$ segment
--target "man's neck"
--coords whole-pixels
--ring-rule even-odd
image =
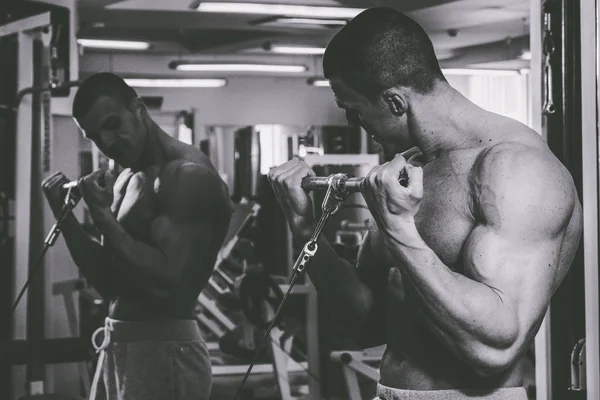
[[[436,158],[445,153],[455,150],[466,148],[475,147],[484,140],[485,130],[481,129],[485,120],[485,111],[475,105],[453,88],[448,86],[440,89],[435,95],[416,95],[411,104],[408,120],[410,133],[417,146],[423,153],[426,159],[431,160]]]
[[[140,170],[144,170],[156,165],[160,165],[164,163],[167,158],[165,148],[165,141],[168,135],[162,131],[158,125],[153,122],[152,121],[148,128],[148,135],[142,154],[139,165],[134,169]]]

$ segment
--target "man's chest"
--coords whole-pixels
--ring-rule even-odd
[[[459,261],[462,248],[464,243],[474,226],[474,221],[471,210],[471,198],[467,174],[433,172],[424,176],[424,185],[423,198],[415,220],[418,232],[427,245],[435,252],[444,264],[454,269]]]
[[[434,251],[443,263],[451,268],[460,270],[460,256],[463,245],[475,224],[472,211],[472,201],[469,180],[469,173],[472,162],[452,162],[444,161],[424,167],[423,188],[423,197],[415,221],[417,229],[421,237],[430,249]],[[386,247],[375,226],[369,232],[375,238],[375,247],[381,250],[380,254],[385,254],[385,264],[391,266],[396,263]]]

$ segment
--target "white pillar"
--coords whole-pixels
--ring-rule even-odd
[[[598,267],[598,170],[598,96],[599,60],[598,50],[599,34],[597,26],[599,19],[598,4],[597,0],[580,1],[580,25],[582,101],[582,125],[583,203],[584,227],[583,235],[584,255],[586,337],[586,362],[587,400],[600,399],[600,379],[599,326]]]
[[[530,127],[543,136],[544,140],[547,140],[547,134],[542,128],[542,15],[542,0],[530,0],[530,49],[532,57],[530,64],[529,82],[530,102]],[[549,308],[535,339],[535,362],[536,384],[536,394],[537,400],[552,400],[551,366],[550,312]]]

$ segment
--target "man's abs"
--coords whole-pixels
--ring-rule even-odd
[[[113,319],[123,321],[141,321],[164,320],[171,320],[194,319],[195,309],[196,303],[195,298],[191,301],[188,299],[180,299],[176,298],[164,303],[158,304],[142,295],[136,296],[135,289],[131,287],[127,289],[128,294],[120,294],[114,299],[110,301],[109,305],[108,316]]]

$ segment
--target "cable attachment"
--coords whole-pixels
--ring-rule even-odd
[[[556,107],[554,101],[553,79],[552,58],[556,48],[552,31],[552,11],[550,2],[546,1],[543,7],[544,15],[544,27],[542,48],[543,56],[543,86],[544,102],[542,111],[544,115],[550,115],[556,113]]]
[[[293,269],[296,273],[301,273],[305,270],[306,266],[314,256],[318,249],[318,240],[327,221],[331,216],[337,213],[351,191],[345,188],[345,183],[348,178],[346,174],[340,173],[328,176],[328,188],[321,205],[322,213],[318,223],[309,241],[304,246],[301,253],[297,259]]]
[[[60,226],[64,220],[71,212],[76,206],[81,198],[73,192],[73,188],[69,187],[65,197],[64,203],[56,219],[56,220],[44,242],[48,246],[53,246],[58,238],[61,232]]]
[[[323,213],[329,212],[329,215],[334,215],[339,209],[342,204],[351,192],[351,191],[344,186],[348,179],[347,175],[343,173],[331,174],[327,179],[328,181],[328,188],[322,204],[322,209]]]

